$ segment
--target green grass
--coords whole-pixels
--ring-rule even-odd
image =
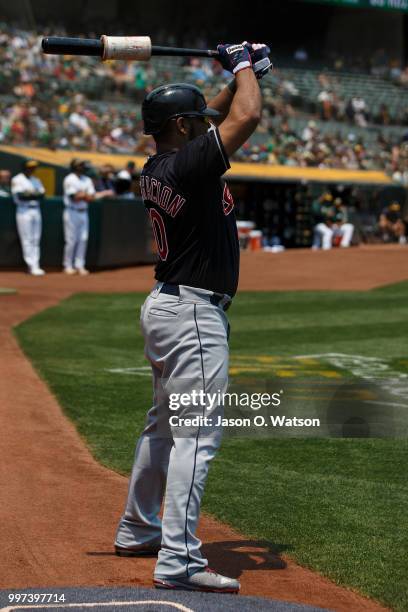
[[[203,504],[203,509],[249,536],[265,540],[303,565],[317,570],[338,583],[354,588],[400,611],[408,610],[408,442],[404,439],[226,439],[212,466]],[[135,441],[143,426],[146,411],[150,406],[151,383],[149,378],[129,373],[112,373],[107,370],[145,366],[137,313],[145,296],[138,294],[110,295],[84,294],[75,296],[25,322],[15,330],[19,341],[55,394],[98,460],[121,473],[129,473],[132,461]],[[381,358],[395,372],[408,372],[408,282],[368,292],[329,292],[240,293],[230,311],[232,360],[243,356],[250,361],[258,356],[280,356],[287,360],[296,355],[339,353]],[[345,370],[342,374],[346,379],[353,374]]]

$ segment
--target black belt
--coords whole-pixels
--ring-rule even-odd
[[[164,283],[159,293],[163,293],[179,297],[180,295],[180,290],[179,285],[172,284],[168,283]],[[219,306],[224,299],[226,297],[222,294],[217,293],[213,293],[210,297],[210,301],[212,305]],[[231,304],[231,300],[221,306],[224,311],[228,310]]]

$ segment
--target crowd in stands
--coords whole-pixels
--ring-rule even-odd
[[[236,159],[241,161],[264,162],[272,164],[280,164],[288,166],[328,168],[339,168],[357,170],[371,170],[382,169],[389,173],[397,181],[404,184],[408,184],[408,140],[400,143],[394,143],[380,134],[374,146],[368,146],[361,137],[357,137],[351,132],[345,136],[339,133],[322,133],[315,121],[310,120],[300,134],[291,129],[287,121],[283,119],[279,129],[272,134],[268,132],[268,117],[264,117],[259,128],[266,133],[266,143],[257,145],[245,144],[236,155]]]
[[[3,24],[0,29],[0,144],[40,146],[55,149],[81,150],[114,153],[150,154],[154,152],[153,140],[143,135],[140,104],[146,92],[157,85],[174,80],[171,64],[127,62],[100,62],[94,58],[45,55],[41,52],[41,34],[11,28]],[[401,184],[408,185],[408,128],[401,127],[400,136],[387,134],[378,127],[376,139],[367,140],[361,130],[369,126],[408,125],[408,107],[397,116],[391,114],[385,103],[377,113],[372,113],[362,93],[346,100],[338,90],[336,76],[324,71],[316,73],[319,89],[314,113],[307,113],[299,102],[300,94],[296,84],[284,71],[277,68],[271,76],[264,79],[263,87],[265,100],[263,116],[255,136],[235,156],[235,160],[306,167],[384,170]],[[193,58],[180,68],[186,79],[200,86],[207,98],[211,97],[232,78],[215,62]],[[375,77],[389,78],[408,89],[408,69],[387,58],[384,52],[378,51],[368,68]],[[303,65],[307,64],[307,50],[300,48],[295,51],[294,60]],[[333,67],[338,71],[349,67],[346,58],[332,57]],[[323,122],[336,122],[329,130],[323,129]],[[193,40],[193,46],[205,46],[206,41]],[[341,124],[347,124],[347,131],[336,129]],[[63,35],[67,32],[54,30],[52,34]],[[301,120],[294,126],[294,119]],[[174,42],[166,39],[167,44]]]
[[[371,56],[365,57],[361,56],[357,57],[353,56],[349,56],[337,53],[331,54],[330,59],[331,65],[334,70],[339,71],[347,70],[351,72],[366,72],[374,76],[390,80],[395,83],[404,87],[408,87],[408,66],[403,66],[402,62],[397,57],[390,57],[384,48],[378,48]]]
[[[404,66],[398,57],[391,57],[384,48],[378,48],[372,55],[358,56],[348,53],[330,52],[327,61],[327,67],[334,71],[341,72],[345,71],[353,73],[367,73],[377,77],[390,80],[396,84],[404,87],[408,87],[408,66]],[[310,60],[308,50],[301,46],[294,51],[293,57],[294,61],[300,65],[307,65]]]

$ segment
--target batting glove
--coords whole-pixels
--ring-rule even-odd
[[[249,50],[242,44],[219,44],[217,48],[219,55],[218,59],[223,67],[225,69],[235,74],[241,70],[252,66]]]
[[[257,79],[261,79],[267,74],[270,69],[273,69],[273,66],[269,58],[270,50],[269,46],[261,43],[249,43],[245,41],[241,44],[243,44],[249,52],[251,58],[252,64],[253,69]]]

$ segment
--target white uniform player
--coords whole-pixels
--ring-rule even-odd
[[[341,197],[334,200],[334,208],[330,209],[326,212],[326,220],[317,224],[314,229],[314,237],[312,249],[316,250],[320,248],[324,250],[330,250],[333,245],[333,239],[339,237],[339,247],[346,248],[350,247],[354,231],[354,225],[349,222],[347,209],[343,204]]]
[[[33,175],[39,164],[34,160],[27,160],[23,165],[23,171],[12,178],[11,185],[11,191],[14,202],[16,205],[16,220],[18,233],[21,243],[24,260],[28,267],[29,273],[36,276],[41,276],[46,273],[40,267],[40,243],[42,227],[42,220],[40,208],[40,200],[44,196],[45,192],[44,186],[38,178]]]
[[[85,266],[85,259],[87,247],[89,231],[88,202],[94,200],[95,194],[95,188],[91,178],[85,175],[86,162],[76,159],[71,162],[71,173],[66,176],[63,182],[64,202],[64,215],[63,213],[65,243],[63,265],[65,273],[74,275],[77,271],[80,275],[86,275],[89,273]]]

